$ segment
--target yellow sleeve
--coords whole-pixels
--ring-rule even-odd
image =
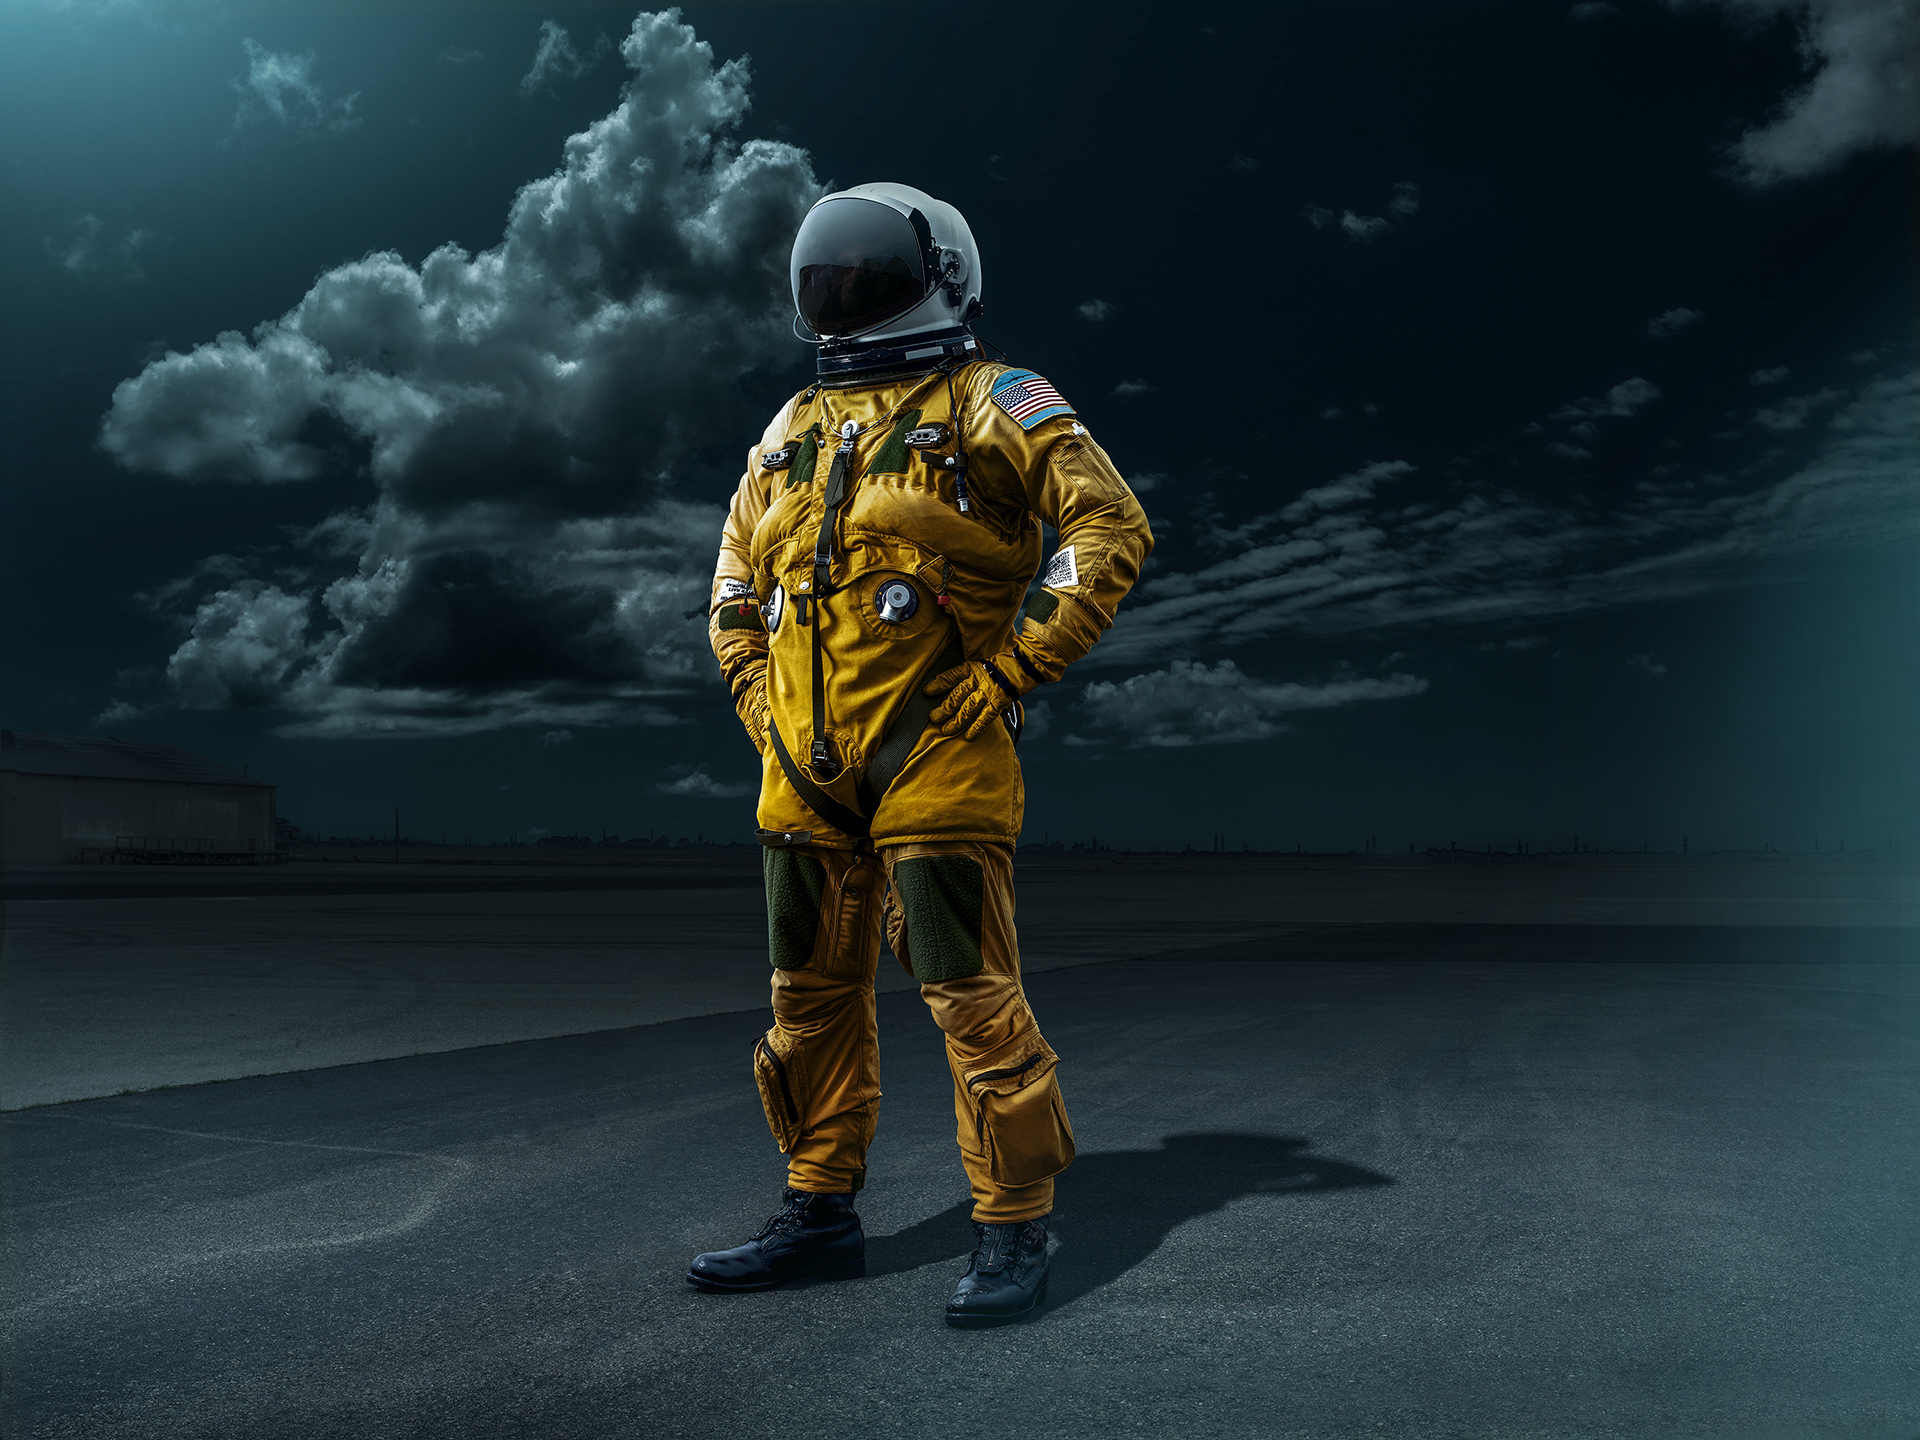
[[[1136,580],[1154,541],[1143,509],[1109,457],[1074,414],[1061,414],[1026,429],[990,398],[1000,367],[981,365],[971,378],[963,408],[970,461],[976,448],[1005,463],[989,467],[1018,486],[1027,509],[1058,531],[1058,544],[1016,639],[1021,653],[1038,679],[1057,680],[1067,667],[1090,651]]]
[[[758,607],[767,597],[755,594],[751,550],[753,533],[771,503],[771,473],[760,466],[761,452],[778,447],[787,438],[784,429],[793,407],[791,402],[778,413],[759,442],[748,454],[746,469],[737,485],[722,532],[708,606],[710,644],[736,705],[758,684],[767,666],[768,639]]]

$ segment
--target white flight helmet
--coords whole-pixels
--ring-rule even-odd
[[[821,345],[821,373],[926,359],[949,350],[972,353],[975,348],[963,327],[981,312],[981,268],[977,246],[967,222],[956,208],[907,185],[885,182],[860,185],[825,196],[812,207],[798,231],[792,250],[790,277],[797,316]]]

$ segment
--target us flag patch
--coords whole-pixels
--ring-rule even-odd
[[[1030,370],[1015,369],[1004,373],[995,383],[991,399],[1024,429],[1029,429],[1046,419],[1074,413],[1073,409],[1050,383]]]

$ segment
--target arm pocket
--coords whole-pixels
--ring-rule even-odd
[[[1050,1051],[1041,1051],[1017,1066],[986,1071],[969,1078],[967,1088],[974,1102],[976,1131],[993,1180],[1010,1187],[1031,1184],[1063,1172],[1075,1157],[1075,1146],[1056,1078],[1057,1058]]]

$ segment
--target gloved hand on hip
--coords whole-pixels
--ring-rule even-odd
[[[936,675],[924,688],[924,693],[940,701],[930,716],[931,723],[944,734],[974,740],[988,728],[1006,708],[1040,683],[1021,663],[1017,652],[1011,649],[989,659],[970,661]]]

